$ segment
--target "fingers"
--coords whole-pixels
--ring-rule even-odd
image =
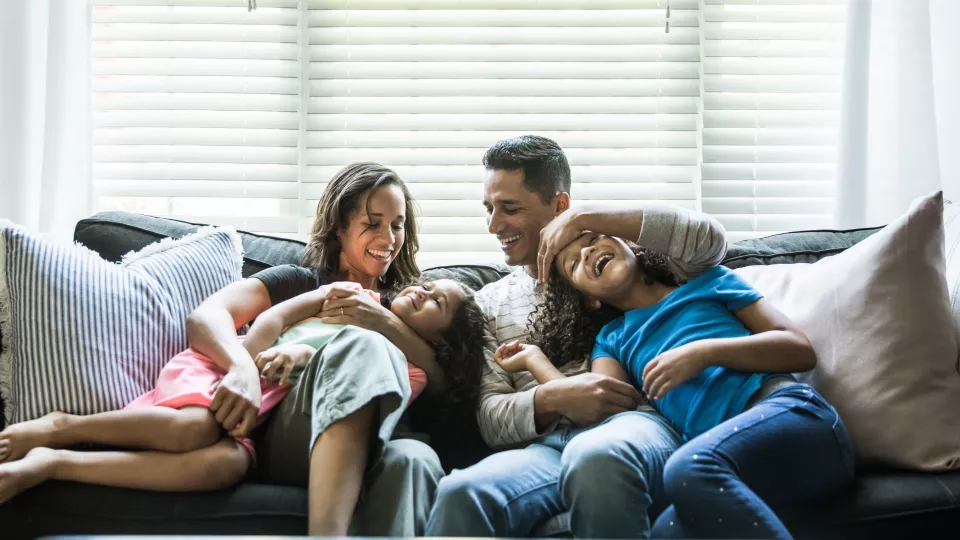
[[[633,410],[640,403],[637,399],[615,392],[607,392],[602,396],[603,406],[611,406],[620,408],[626,410]]]
[[[341,286],[337,283],[336,283],[325,286],[327,298],[337,297],[339,299],[343,299],[357,295],[359,291]]]
[[[218,392],[218,395],[223,394],[224,396],[219,406],[215,412],[215,420],[222,425],[227,417],[232,411],[233,403],[238,397],[234,394],[227,392],[221,387]],[[230,429],[234,426],[231,426],[227,429]],[[216,403],[216,396],[214,401]]]
[[[294,364],[291,359],[291,361],[284,362],[284,366],[282,374],[280,381],[280,384],[287,384],[292,374]]]
[[[255,364],[258,370],[262,373],[265,366],[273,360],[274,360],[277,355],[277,352],[273,350],[268,350],[262,352],[258,354],[255,360]]]
[[[269,381],[274,380],[275,375],[278,370],[282,369],[284,362],[282,358],[278,358],[271,362],[264,373],[264,378]]]
[[[652,373],[651,374],[649,379],[645,379],[644,387],[647,394],[652,400],[658,400],[663,386],[669,379],[667,375],[659,370]]]
[[[211,411],[216,412],[221,408],[225,398],[229,394],[219,384],[220,380],[214,383],[216,387],[213,399],[209,408]]]
[[[234,404],[232,410],[222,423],[225,430],[231,430],[237,427],[245,412],[248,407],[248,404],[242,400],[238,399]]]
[[[345,316],[340,316],[339,312],[335,315],[319,315],[321,321],[327,324],[334,324],[345,325],[350,323]]]
[[[247,437],[252,431],[256,424],[257,415],[258,411],[250,407],[245,412],[239,426],[228,433],[232,437]]]
[[[602,383],[607,389],[632,399],[636,403],[640,403],[644,398],[636,388],[630,384],[611,377],[603,379]]]

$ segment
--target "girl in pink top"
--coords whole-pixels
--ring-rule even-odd
[[[209,414],[216,388],[226,373],[208,358],[189,348],[172,359],[162,370],[155,389],[135,400],[122,410],[85,416],[53,413],[39,419],[10,426],[0,434],[0,503],[46,480],[55,479],[159,491],[191,491],[221,489],[241,481],[255,461],[254,445],[248,437],[236,437],[236,428],[224,439],[221,419]],[[318,349],[335,336],[344,325],[324,323],[316,316],[333,297],[327,290],[361,291],[357,283],[339,282],[295,297],[271,307],[257,318],[245,336],[238,336],[261,372],[262,401],[257,422],[289,392],[291,375],[305,367]],[[404,288],[391,302],[390,311],[429,343],[442,344],[446,334],[481,333],[479,312],[470,292],[451,279],[443,279]],[[137,451],[72,452],[72,459],[57,459],[65,452],[52,450],[85,443],[112,445],[141,449]],[[428,379],[422,370],[409,364],[410,402],[425,389]],[[216,475],[206,467],[207,459],[229,459],[238,465],[232,468],[216,467]],[[205,459],[181,460],[178,455],[206,451]],[[234,458],[238,449],[249,457],[241,460]],[[365,290],[379,303],[379,293]],[[478,359],[451,359],[451,361],[481,361]]]

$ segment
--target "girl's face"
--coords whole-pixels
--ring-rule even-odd
[[[427,341],[440,341],[442,337],[442,332],[449,327],[457,308],[465,297],[465,292],[456,282],[446,279],[442,279],[423,284],[404,288],[393,301],[391,305],[391,311]]]
[[[340,270],[345,274],[345,279],[357,282],[368,288],[379,278],[385,275],[390,265],[398,255],[405,239],[404,223],[406,219],[405,198],[399,186],[387,185],[366,194],[362,197],[357,207],[349,215],[347,228],[337,232],[341,247],[339,265]]]
[[[591,299],[606,303],[613,303],[630,289],[637,271],[637,263],[635,255],[621,239],[587,232],[560,251],[556,259],[556,266],[562,276],[566,279],[579,291]]]

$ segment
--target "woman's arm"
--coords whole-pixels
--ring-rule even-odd
[[[591,364],[591,372],[608,376],[630,384],[632,383],[628,374],[616,359],[608,357],[601,357],[593,360]]]
[[[246,437],[255,425],[262,398],[259,374],[253,359],[237,338],[237,329],[246,324],[270,307],[271,303],[267,289],[259,279],[249,278],[229,285],[208,298],[189,315],[186,322],[188,340],[192,348],[210,359],[226,373],[217,388],[210,408],[216,419],[233,437]]]
[[[237,339],[237,329],[248,323],[269,308],[272,304],[267,289],[259,279],[248,278],[231,284],[204,300],[188,317],[186,323],[187,336],[191,348],[210,358],[216,365],[225,371],[229,371],[234,368],[248,368],[255,371],[253,359],[241,345]]]
[[[812,345],[804,333],[785,315],[764,299],[761,299],[733,313],[753,335],[734,338],[709,339],[698,342],[704,347],[707,365],[715,365],[747,372],[764,373],[792,373],[812,370],[816,365],[816,354]]]

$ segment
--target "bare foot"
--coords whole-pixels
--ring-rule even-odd
[[[53,472],[56,462],[56,451],[48,448],[34,448],[21,459],[10,463],[0,464],[0,504],[10,501],[14,497],[23,492],[52,477]]]
[[[0,464],[21,459],[34,448],[43,447],[57,447],[56,434],[70,415],[60,412],[52,412],[41,418],[13,425],[0,432]]]

